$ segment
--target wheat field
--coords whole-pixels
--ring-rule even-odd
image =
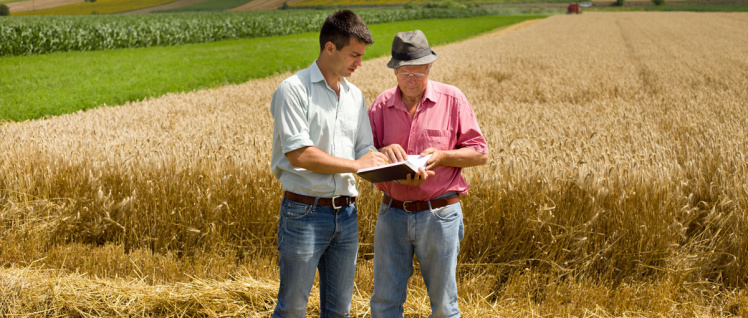
[[[461,246],[458,280],[463,317],[748,317],[748,121],[748,13],[588,13],[573,16],[557,16],[434,49],[440,55],[429,78],[458,86],[471,102],[490,147],[489,164],[464,170],[471,189],[463,200],[466,234]],[[0,124],[0,316],[266,317],[273,310],[277,282],[275,235],[281,186],[269,173],[272,121],[268,108],[272,92],[287,73],[266,80],[178,94],[36,121]],[[359,187],[360,248],[352,317],[366,317],[372,286],[372,246],[376,207],[381,195],[363,181]],[[396,82],[383,57],[366,62],[349,80],[361,88],[369,102]],[[431,312],[421,278],[415,273],[406,305],[406,317],[425,317]],[[314,290],[307,311],[315,315],[319,308]]]

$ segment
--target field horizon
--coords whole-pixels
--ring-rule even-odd
[[[690,13],[630,12],[560,15],[435,48],[439,56],[429,79],[458,86],[470,100],[490,147],[489,164],[463,170],[471,190],[462,200],[466,226],[458,267],[460,304],[464,317],[745,317],[748,313],[748,211],[748,90],[747,13]],[[269,173],[271,118],[268,110],[271,93],[290,72],[264,79],[161,97],[40,120],[0,123],[0,316],[266,316],[272,311],[277,285],[275,235],[281,186]],[[373,231],[380,194],[360,180],[359,215],[360,245],[352,317],[369,317],[368,301],[372,288]],[[384,57],[368,60],[350,79],[370,101],[396,83]],[[407,317],[425,317],[431,312],[423,283],[416,271],[405,306]],[[313,290],[307,312],[318,314],[318,298]]]
[[[69,14],[99,14],[103,13],[124,14],[136,14],[212,11],[257,11],[276,10],[286,5],[290,9],[300,10],[346,8],[356,9],[371,8],[390,8],[408,6],[443,5],[444,0],[388,0],[384,1],[358,0],[228,0],[213,1],[199,0],[186,0],[170,1],[164,4],[144,4],[133,7],[125,7],[112,11],[108,9],[101,10],[99,5],[92,3],[86,5],[99,8],[86,11],[81,11],[73,8],[81,6],[80,1],[72,0],[28,0],[24,1],[0,1],[0,3],[7,3],[11,11],[11,15],[46,15]],[[635,11],[644,10],[667,11],[690,11],[705,12],[722,11],[731,12],[735,11],[742,12],[748,11],[748,0],[677,0],[667,1],[662,5],[655,5],[652,0],[627,0],[623,6],[616,6],[614,0],[591,1],[591,7],[583,8],[582,11]],[[553,10],[564,11],[570,1],[552,0],[537,1],[533,0],[472,0],[468,1],[453,1],[457,6],[464,5],[478,5],[484,7],[497,7],[521,10],[531,9],[546,12]]]

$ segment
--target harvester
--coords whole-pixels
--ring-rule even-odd
[[[568,5],[567,10],[567,14],[580,14],[581,12],[579,8],[579,4],[577,3],[572,3]]]

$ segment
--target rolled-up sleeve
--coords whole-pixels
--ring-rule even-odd
[[[271,103],[271,111],[275,120],[274,127],[281,143],[282,153],[285,154],[294,150],[305,147],[314,145],[309,134],[309,129],[306,118],[307,104],[304,100],[306,93],[303,88],[303,85],[295,85],[285,80],[274,93]]]

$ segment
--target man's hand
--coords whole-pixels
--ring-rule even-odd
[[[357,168],[356,170],[358,170],[371,167],[384,165],[387,160],[387,156],[381,153],[377,152],[370,152],[362,157],[355,161]]]
[[[407,175],[406,179],[397,180],[396,182],[400,184],[412,186],[418,186],[425,182],[428,177],[435,175],[434,171],[424,169],[423,167],[420,167],[418,173],[416,173],[414,177],[409,174]]]
[[[431,154],[431,156],[427,161],[425,169],[430,170],[436,166],[441,165],[446,156],[445,152],[432,147],[426,149],[420,154],[422,157]]]
[[[398,144],[392,144],[390,145],[379,149],[379,152],[384,154],[387,156],[388,162],[392,163],[407,160],[408,155],[406,151]]]

